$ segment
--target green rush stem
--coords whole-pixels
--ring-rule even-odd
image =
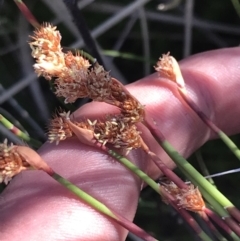
[[[41,142],[38,141],[33,139],[27,134],[22,131],[15,126],[2,115],[0,113],[0,122],[15,135],[19,137],[25,141],[31,143],[34,147],[38,147],[37,148],[41,146]]]
[[[139,237],[147,241],[156,241],[158,240],[154,238],[147,233],[142,229],[137,226],[136,225],[110,209],[102,203],[97,200],[82,190],[78,187],[56,173],[54,171],[53,173],[49,175],[69,190],[89,205],[101,213],[112,219],[119,224],[124,227],[131,232],[132,232]]]
[[[216,210],[219,214],[224,220],[231,229],[240,236],[240,228],[237,224],[229,215],[230,212],[226,212],[226,210],[224,209],[231,210],[231,214],[239,223],[239,210],[220,192],[205,179],[189,162],[178,153],[170,143],[166,141],[165,137],[159,129],[155,128],[145,119],[145,123],[153,135],[165,151],[171,158],[179,168],[194,185],[198,186],[203,195],[208,201]]]
[[[228,240],[224,237],[222,235],[216,228],[208,217],[206,213],[204,212],[199,212],[200,217],[205,221],[210,229],[213,233],[218,239],[218,240],[222,241],[226,241]],[[231,230],[229,229],[227,225],[224,225],[228,228],[229,232],[229,234]]]
[[[184,100],[189,106],[199,117],[212,131],[216,133],[219,137],[226,145],[239,160],[240,160],[240,151],[233,141],[220,129],[209,119],[189,97],[184,89],[178,88],[179,91],[181,95]]]
[[[203,240],[206,241],[212,241],[212,240],[203,230],[202,232],[197,235]]]
[[[30,24],[35,28],[39,28],[40,26],[40,25],[36,19],[26,5],[20,0],[14,0],[14,1],[22,13]]]
[[[8,129],[14,134],[22,139],[26,141],[30,141],[30,139],[29,135],[26,134],[16,127],[2,115],[0,115],[0,122]]]
[[[109,217],[114,218],[112,219],[117,219],[117,218],[105,205],[98,201],[88,194],[67,180],[56,173],[55,172],[52,176],[53,178],[61,184],[79,197],[84,201],[89,204],[97,210],[102,213]]]
[[[210,174],[208,170],[202,157],[201,150],[197,150],[195,153],[198,164],[199,165],[202,172],[204,176],[210,176]],[[208,179],[208,180],[211,184],[217,188],[214,182],[214,181],[211,177],[209,178]]]
[[[187,189],[188,187],[188,185],[184,182],[169,168],[167,166],[156,154],[150,151],[147,151],[147,153],[151,159],[152,159],[155,164],[159,169],[167,178],[175,183],[179,188],[183,189]]]
[[[230,228],[232,230],[240,236],[240,228],[237,224],[232,218],[233,217],[235,217],[237,221],[238,219],[239,211],[235,206],[227,208],[222,207],[220,203],[207,191],[199,185],[199,182],[198,182],[191,177],[185,170],[180,167],[179,168],[186,177],[196,186],[198,186],[200,191],[206,200],[211,204],[214,209],[218,214],[225,222],[224,223],[228,225]],[[214,186],[211,187],[215,188],[217,190]],[[228,234],[231,235],[231,233]]]
[[[149,120],[145,120],[145,123],[153,135],[165,151],[172,159],[179,168],[184,170],[184,171],[188,176],[190,179],[195,181],[201,189],[203,189],[208,193],[221,204],[222,207],[226,208],[234,207],[234,205],[220,192],[207,181],[190,163],[177,152],[174,148],[166,139],[160,130],[155,127],[151,126],[155,124],[151,124],[150,125]]]
[[[221,227],[227,225],[231,230],[231,232],[228,232],[228,230],[225,226],[224,230],[230,235],[232,235],[232,230],[240,236],[240,228],[235,221],[231,218],[230,213],[231,212],[227,212],[225,208],[223,208],[219,202],[207,191],[200,185],[198,181],[194,180],[185,169],[180,166],[179,167],[179,168],[186,177],[196,186],[198,186],[199,189],[202,194],[207,201],[211,204],[214,209],[215,210],[222,219],[221,219],[220,218],[219,223],[221,222]],[[204,212],[206,212],[206,209],[204,209]],[[216,189],[213,185],[212,187]],[[224,222],[222,222],[222,220],[223,218]],[[234,209],[236,209],[235,206]],[[235,216],[233,215],[232,215],[233,217]]]
[[[160,143],[162,147],[173,160],[174,160],[178,167],[181,167],[182,170],[183,168],[187,174],[188,172],[188,177],[189,177],[197,183],[198,183],[198,186],[205,190],[224,207],[229,207],[234,205],[220,192],[207,181],[197,170],[172,147],[170,143],[169,144],[166,140]]]
[[[159,194],[161,195],[160,189],[158,184],[145,173],[142,171],[129,160],[125,157],[124,157],[117,153],[112,150],[108,149],[106,150],[109,155],[113,157],[119,162],[122,164],[139,177],[146,183],[154,190]]]
[[[207,216],[211,219],[220,227],[230,236],[231,236],[234,241],[239,241],[240,239],[231,229],[225,222],[210,209],[206,207],[204,211]]]
[[[129,160],[125,157],[110,149],[104,145],[103,145],[96,140],[92,140],[90,145],[92,145],[108,154],[127,168],[135,174],[151,187],[152,187],[154,191],[155,191],[162,196],[165,192],[165,196],[171,196],[163,189],[152,179],[145,173],[142,171]],[[173,197],[169,197],[169,201],[170,199],[171,201],[172,206],[176,209],[176,211],[180,213],[184,218],[190,225],[197,234],[198,235],[205,241],[209,241],[211,240],[203,231],[195,221],[191,217],[191,215],[189,219],[189,215],[186,210],[182,209],[180,210]],[[75,130],[75,134],[79,133],[77,129],[73,128],[75,126],[72,126],[73,130],[74,132]]]
[[[119,162],[129,169],[131,171],[134,173],[144,181],[151,187],[159,194],[162,196],[163,195],[168,197],[170,201],[172,206],[174,207],[176,211],[180,213],[180,214],[193,229],[200,238],[205,241],[212,241],[212,240],[200,227],[197,223],[185,209],[179,209],[177,205],[175,204],[173,199],[166,191],[162,190],[157,183],[146,174],[142,171],[130,161],[126,158],[115,152],[105,147],[106,151]]]

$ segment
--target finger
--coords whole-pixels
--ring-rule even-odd
[[[2,195],[0,210],[1,214],[0,221],[2,236],[3,240],[16,240],[16,236],[21,240],[125,240],[126,231],[76,199],[56,183],[40,172],[35,171],[23,173],[16,177]],[[142,185],[141,181],[114,160],[102,153],[90,147],[85,146],[73,139],[63,142],[58,146],[46,145],[42,148],[41,153],[44,159],[48,161],[55,170],[78,185],[89,193],[129,219],[133,218],[137,204],[138,195]],[[144,104],[149,115],[179,152],[187,156],[198,147],[211,137],[211,132],[187,106],[183,105],[177,94],[173,83],[161,79],[155,74],[129,86],[129,90]],[[197,56],[183,62],[183,73],[191,95],[204,112],[218,122],[224,113],[225,121],[221,121],[221,127],[231,134],[239,131],[239,124],[234,119],[234,125],[227,127],[228,122],[239,114],[239,109],[235,105],[227,109],[221,108],[222,104],[226,106],[229,98],[231,103],[237,100],[237,94],[221,100],[221,106],[219,103],[221,95],[214,94],[215,88],[219,87],[224,97],[234,86],[238,88],[237,62],[239,49],[232,49],[210,52],[203,54],[204,58]],[[84,118],[88,116],[95,118],[117,110],[104,104],[96,103],[90,103],[74,114],[75,118]],[[134,163],[153,177],[157,177],[160,173],[146,158],[145,154],[138,150],[131,153],[129,157]],[[160,149],[147,130],[142,127],[144,139],[149,146],[154,151],[169,165],[173,166],[169,159]],[[219,66],[228,55],[232,56],[230,61],[231,67],[231,73],[225,72],[220,76],[221,69],[208,69],[210,73],[205,71],[209,64]],[[225,83],[226,78],[230,81],[231,85],[220,88],[221,81]]]
[[[21,174],[15,178],[4,192],[1,201],[0,210],[1,240],[17,240],[85,240],[124,240],[126,235],[126,231],[94,210],[84,203],[80,202],[77,198],[68,191],[42,172],[36,171],[29,171]],[[102,202],[127,218],[132,218],[135,212],[141,183],[139,179],[132,175],[125,168],[105,154],[98,151],[91,147],[83,145],[75,139],[71,139],[58,145],[45,145],[40,152],[42,156],[50,165],[54,170],[62,175]],[[146,163],[141,161],[137,163],[143,170]],[[129,157],[136,155],[134,151]]]

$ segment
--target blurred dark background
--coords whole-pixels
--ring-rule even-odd
[[[76,5],[83,16],[90,31],[97,44],[107,69],[111,70],[111,74],[125,84],[130,83],[153,72],[153,66],[160,55],[169,51],[179,60],[189,55],[209,50],[235,46],[239,46],[240,28],[240,19],[230,0],[207,0],[199,1],[189,0],[153,1],[131,0],[114,1],[108,0],[79,0]],[[27,43],[34,28],[25,19],[13,1],[0,1],[0,112],[20,128],[28,132],[30,136],[43,142],[45,138],[46,127],[52,112],[62,104],[52,93],[47,82],[37,78],[32,68],[33,62],[30,49]],[[162,240],[195,240],[189,229],[173,210],[161,202],[159,197],[147,188],[143,192],[139,202],[139,207],[135,222]],[[88,50],[66,7],[61,0],[29,0],[24,2],[31,10],[40,23],[47,22],[57,25],[62,35],[62,46],[77,48]],[[198,161],[201,157],[205,161],[210,173],[214,173],[228,170],[239,167],[239,163],[219,140],[209,142],[199,151],[198,156],[194,155],[190,158],[193,164],[199,169]],[[233,174],[214,179],[217,187],[240,208],[240,202],[238,195],[240,174]],[[14,143],[22,142],[0,124],[0,140],[7,138]],[[67,107],[74,109],[85,103],[87,100],[80,100],[75,105]],[[240,146],[239,136],[237,135],[232,138]],[[131,235],[128,240],[139,240]]]

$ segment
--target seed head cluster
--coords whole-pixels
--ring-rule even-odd
[[[7,144],[7,140],[5,140],[4,143],[0,144],[0,183],[4,182],[6,185],[12,178],[12,177],[19,173],[23,170],[30,168],[30,166],[22,156],[14,149],[14,145],[9,145]]]
[[[154,67],[157,72],[162,76],[167,78],[173,81],[175,81],[176,77],[174,72],[173,69],[173,57],[169,55],[171,54],[168,52],[167,54],[163,54],[162,57],[159,58],[159,60]]]
[[[104,102],[115,106],[120,109],[119,115],[111,116],[106,117],[106,121],[97,121],[91,126],[88,121],[79,123],[73,120],[74,124],[81,128],[93,131],[95,138],[102,144],[110,143],[119,148],[123,148],[129,150],[133,148],[137,148],[141,146],[141,138],[139,133],[135,124],[142,121],[144,116],[144,108],[137,99],[133,97],[119,81],[111,77],[109,73],[102,66],[97,63],[91,66],[90,62],[78,53],[74,56],[71,52],[63,53],[60,42],[61,38],[59,31],[54,27],[49,24],[45,24],[41,28],[34,32],[30,46],[32,50],[32,55],[36,60],[34,67],[37,74],[42,76],[49,80],[54,78],[55,94],[59,97],[64,97],[66,103],[73,103],[79,98],[89,97],[95,101]],[[50,142],[56,141],[56,143],[74,135],[66,119],[70,118],[64,113],[60,113],[60,115],[56,115],[50,123],[48,136]]]
[[[196,212],[201,211],[204,209],[205,205],[200,192],[196,186],[196,188],[191,184],[189,184],[187,189],[180,189],[175,183],[171,182],[167,183],[164,183],[162,186],[165,190],[173,196],[178,203],[179,207],[186,209],[190,211]],[[168,201],[164,199],[165,202],[168,203]]]
[[[105,121],[96,120],[92,122],[89,119],[85,121],[81,122],[77,122],[73,120],[71,122],[75,125],[83,129],[86,129],[92,131],[93,135],[97,141],[104,145],[107,143],[112,144],[116,148],[120,148],[126,150],[127,152],[133,149],[141,147],[141,140],[140,133],[135,125],[129,125],[128,123],[124,122],[120,115],[116,116],[107,116]],[[49,142],[56,142],[57,144],[61,141],[76,134],[74,132],[69,124],[69,113],[63,112],[57,115],[51,120],[49,129],[48,138]]]

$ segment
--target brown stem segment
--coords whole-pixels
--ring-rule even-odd
[[[122,216],[113,211],[112,210],[113,214],[117,217],[117,221],[116,219],[112,219],[123,227],[130,231],[139,237],[147,241],[158,241],[158,240],[151,236],[146,232],[142,229],[135,225],[134,223],[130,222]]]
[[[240,212],[236,207],[232,206],[233,207],[227,207],[226,209],[230,215],[234,218],[239,222],[240,222]]]
[[[238,224],[230,217],[225,217],[224,220],[231,229],[240,237],[240,228]]]
[[[199,117],[208,127],[218,134],[221,130],[206,116],[192,100],[187,94],[185,90],[186,89],[178,88],[179,91],[181,95],[184,100],[189,106]]]
[[[229,227],[229,226],[224,223],[222,219],[211,210],[209,208],[205,208],[204,210],[205,214],[209,217],[220,227],[227,233],[230,235],[232,231]]]
[[[40,25],[36,19],[25,4],[20,0],[14,0],[14,1],[22,13],[28,21],[33,27],[38,28],[40,27]]]

